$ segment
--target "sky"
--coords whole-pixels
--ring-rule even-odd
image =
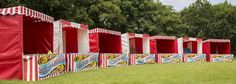
[[[161,0],[159,1],[163,3],[163,4],[172,6],[176,11],[179,11],[188,6],[192,3],[196,1],[197,0]],[[217,4],[218,3],[226,1],[224,0],[207,0],[209,1],[213,4]],[[226,0],[229,2],[234,5],[236,5],[236,0]]]

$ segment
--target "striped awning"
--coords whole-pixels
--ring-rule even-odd
[[[153,36],[150,38],[154,39],[167,40],[174,40],[178,39],[174,36]]]
[[[100,28],[96,28],[89,31],[90,34],[95,33],[105,33],[115,35],[119,35],[120,37],[121,33],[122,32],[120,32],[109,30],[104,29]]]
[[[84,29],[88,30],[88,25],[76,23],[75,22],[71,22],[64,20],[59,20],[62,25],[62,27],[70,27],[80,29]]]
[[[51,23],[55,22],[54,21],[54,18],[47,15],[34,10],[28,8],[23,6],[18,6],[14,7],[4,8],[0,9],[0,15],[21,15],[28,16],[32,18],[40,19],[41,21],[45,21]]]
[[[224,43],[230,42],[230,39],[209,39],[203,42],[211,42]]]
[[[128,33],[129,37],[132,38],[137,38],[135,37],[140,38],[146,38],[150,36],[147,34],[140,34],[132,33]]]

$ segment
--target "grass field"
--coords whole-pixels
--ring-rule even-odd
[[[122,67],[100,68],[92,70],[77,72],[79,73],[70,73],[60,76],[40,81],[34,82],[28,82],[16,80],[10,81],[0,81],[0,84],[236,84],[236,61],[232,62],[216,63],[194,63],[166,64],[159,64],[139,65]]]

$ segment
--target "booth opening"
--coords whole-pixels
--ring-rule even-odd
[[[121,53],[121,37],[117,35],[114,35],[106,33],[99,33],[99,50],[100,48],[99,52],[102,53]]]
[[[141,38],[130,38],[129,41],[130,49],[130,53],[133,54],[142,54],[143,52],[143,39]]]
[[[183,42],[183,44],[184,54],[191,53],[197,53],[197,41],[185,41],[187,42]]]
[[[230,44],[228,43],[221,43],[211,42],[210,45],[210,53],[213,54],[230,54],[230,46],[229,48]]]
[[[25,16],[23,16],[23,42],[24,54],[45,54],[49,52],[50,51],[52,51],[53,47],[53,24],[46,22],[41,22],[37,19],[32,18]]]
[[[156,39],[156,43],[157,53],[177,53],[177,44],[176,40],[168,40]]]

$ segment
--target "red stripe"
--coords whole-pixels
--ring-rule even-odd
[[[24,63],[24,72],[23,76],[25,77],[23,77],[25,81],[26,79],[27,81],[27,61],[24,57],[23,61]],[[25,55],[25,57],[26,57],[26,56]]]
[[[105,60],[104,58],[105,62],[105,67],[107,67],[107,56],[104,56]]]
[[[71,58],[72,66],[71,64],[72,72],[74,72],[74,60],[73,59],[75,58],[75,54],[72,54],[72,58],[71,56],[72,60]]]
[[[70,57],[69,59],[70,54],[67,54],[67,72],[71,71],[70,70]]]
[[[33,66],[32,65],[32,57],[30,60],[30,81],[32,81],[32,75],[33,77],[32,70]]]
[[[35,79],[37,82],[38,78],[38,56],[36,56],[35,61]]]

